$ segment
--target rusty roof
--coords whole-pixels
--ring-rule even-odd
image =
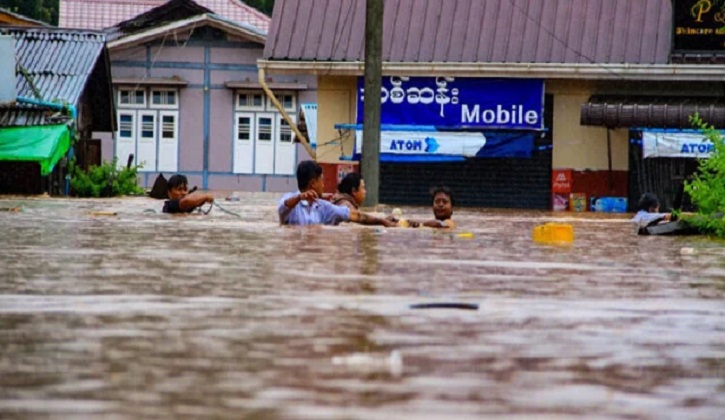
[[[668,64],[671,41],[672,4],[670,0],[384,0],[383,62],[431,63],[436,62],[463,63],[568,63]],[[277,0],[264,54],[265,59],[272,60],[351,62],[364,60],[365,2],[356,0]]]

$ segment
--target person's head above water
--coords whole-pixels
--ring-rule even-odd
[[[303,192],[312,189],[321,197],[323,190],[323,183],[322,168],[315,161],[309,160],[299,162],[296,173],[299,191]]]
[[[450,188],[444,185],[440,185],[432,188],[430,192],[433,200],[433,211],[436,219],[441,221],[449,219],[452,217],[454,201],[453,194]]]
[[[654,193],[644,193],[640,198],[638,202],[638,211],[644,211],[652,213],[656,213],[659,212],[660,203],[657,197]]]
[[[362,177],[359,173],[351,172],[344,177],[338,186],[338,191],[343,194],[346,194],[354,198],[358,205],[361,205],[365,199],[366,195],[365,183]]]
[[[188,181],[186,176],[180,174],[176,174],[171,176],[167,182],[167,194],[170,199],[174,200],[174,199],[178,200],[184,198],[188,193]]]

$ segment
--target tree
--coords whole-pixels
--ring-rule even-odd
[[[697,113],[690,117],[690,121],[697,130],[698,128],[714,146],[714,150],[709,158],[701,160],[699,167],[692,180],[685,182],[685,191],[691,198],[692,202],[699,209],[695,215],[683,215],[682,220],[687,224],[696,228],[701,232],[707,234],[713,234],[719,237],[725,237],[725,140],[722,134],[712,126],[703,121]]]
[[[17,13],[36,20],[42,21],[51,25],[57,26],[59,13],[59,0],[0,0],[0,7],[4,8],[12,12]]]
[[[275,0],[244,0],[245,3],[271,17],[273,11]]]

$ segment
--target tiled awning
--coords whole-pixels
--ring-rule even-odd
[[[725,97],[633,97],[611,96],[594,96],[581,106],[580,121],[581,125],[604,126],[612,128],[629,127],[676,128],[693,128],[688,118],[697,112],[704,121],[718,128],[725,128]]]

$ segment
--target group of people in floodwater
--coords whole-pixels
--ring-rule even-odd
[[[412,227],[451,228],[456,227],[452,219],[454,200],[452,191],[444,185],[431,188],[432,206],[434,218],[429,220],[403,220],[398,213],[383,217],[358,210],[366,196],[365,181],[359,173],[348,173],[338,185],[338,192],[333,195],[323,193],[323,170],[317,162],[310,160],[299,162],[296,173],[298,191],[288,193],[283,195],[278,204],[278,214],[281,225],[336,225],[342,222],[352,222],[369,225],[379,225],[387,227]],[[176,174],[169,179],[167,185],[168,200],[164,202],[163,213],[190,213],[205,204],[214,202],[214,196],[209,193],[189,193],[187,179],[184,175]],[[637,226],[638,234],[647,234],[647,227],[672,221],[671,213],[660,213],[660,205],[657,196],[652,193],[644,193],[639,201],[636,214],[632,220]]]
[[[338,185],[338,192],[333,195],[323,194],[323,170],[316,161],[307,160],[299,163],[296,172],[298,191],[285,194],[278,203],[279,220],[282,225],[336,225],[342,222],[352,222],[369,225],[379,225],[387,227],[412,227],[455,228],[452,218],[454,202],[453,194],[450,188],[442,185],[434,187],[431,191],[434,218],[429,220],[408,220],[400,218],[400,213],[384,217],[360,211],[359,208],[366,196],[365,181],[359,173],[348,173]],[[214,203],[214,196],[209,193],[189,193],[187,177],[177,174],[169,178],[167,185],[168,200],[164,202],[163,213],[190,213],[207,203]]]

